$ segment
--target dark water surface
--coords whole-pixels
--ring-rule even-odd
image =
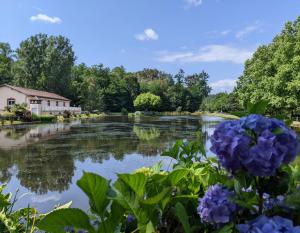
[[[50,210],[55,205],[73,200],[73,207],[88,209],[88,202],[82,191],[76,186],[76,182],[82,175],[82,171],[95,172],[109,179],[116,179],[116,173],[127,173],[144,166],[150,166],[163,159],[166,166],[170,163],[170,159],[160,157],[161,152],[173,145],[176,140],[181,139],[194,140],[200,131],[208,149],[209,145],[208,138],[217,123],[223,120],[223,118],[202,116],[168,116],[160,117],[130,118],[118,116],[110,116],[95,120],[89,120],[73,121],[69,123],[60,123],[39,125],[21,126],[11,129],[0,129],[0,183],[7,183],[7,190],[14,193],[19,188],[19,198],[15,208],[25,207],[29,204],[43,212]]]

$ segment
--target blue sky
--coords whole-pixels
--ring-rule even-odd
[[[157,68],[174,74],[181,67],[189,74],[206,70],[210,76],[209,81],[215,92],[232,89],[236,80],[243,71],[243,63],[259,45],[269,43],[276,34],[280,32],[286,21],[296,19],[300,14],[300,0],[140,0],[0,0],[0,42],[9,42],[14,49],[18,47],[20,42],[30,36],[39,33],[45,33],[53,35],[63,35],[70,39],[77,57],[76,63],[84,62],[89,65],[102,63],[107,66],[112,67],[122,65],[129,71],[136,71],[145,68]]]

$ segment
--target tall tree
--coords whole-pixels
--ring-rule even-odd
[[[183,84],[184,82],[185,77],[185,73],[183,69],[180,69],[176,75],[174,76],[174,80],[175,79],[177,84]]]
[[[13,82],[12,81],[12,65],[14,61],[13,60],[13,52],[9,44],[7,43],[0,43],[0,84],[9,83]]]
[[[15,63],[14,76],[14,80],[15,84],[26,87],[39,89],[57,93],[66,96],[70,95],[69,89],[71,74],[71,70],[75,60],[75,56],[71,45],[69,39],[62,36],[48,36],[45,34],[38,34],[31,37],[26,40],[21,42],[20,46],[17,50],[17,62]]]
[[[281,33],[275,37],[269,45],[260,46],[254,54],[252,58],[246,62],[244,71],[242,76],[239,78],[236,92],[242,104],[245,106],[248,101],[253,103],[263,99],[269,102],[268,111],[275,114],[284,111],[288,113],[300,114],[300,30],[300,16],[296,21],[287,23]]]
[[[202,71],[201,73],[190,75],[185,77],[185,83],[190,93],[189,99],[187,101],[187,109],[192,112],[193,112],[200,109],[199,108],[204,98],[207,97],[211,90],[211,89],[208,84],[209,75],[206,72]]]

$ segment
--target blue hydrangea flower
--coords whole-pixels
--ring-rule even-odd
[[[241,224],[237,226],[237,230],[238,229],[240,233],[300,233],[300,228],[299,226],[295,227],[292,221],[288,219],[283,218],[279,216],[275,216],[271,218],[265,217],[267,216],[261,215],[263,216],[260,216],[254,220],[250,221],[245,224]]]
[[[280,207],[287,208],[287,207],[284,202],[285,199],[284,196],[280,195],[276,196],[278,197],[273,198],[268,195],[269,194],[264,194],[263,197],[264,201],[263,206],[265,210],[270,210],[274,208],[275,207]]]
[[[128,215],[126,219],[126,222],[129,223],[131,223],[135,221],[135,217],[133,215],[129,214]]]
[[[236,209],[236,205],[229,200],[230,196],[234,194],[228,190],[228,189],[217,184],[210,187],[209,188],[205,194],[203,198],[199,199],[199,205],[197,209],[197,211],[201,218],[203,222],[205,222],[213,224],[217,224],[228,223],[232,218]]]
[[[232,172],[234,172],[240,169],[242,165],[240,160],[237,158],[247,158],[249,153],[249,149],[251,142],[251,136],[247,135],[245,129],[243,129],[238,121],[234,120],[230,121],[225,121],[220,123],[216,128],[211,138],[211,145],[212,143],[211,151],[217,155],[219,160],[223,167]]]
[[[276,170],[283,163],[287,164],[294,160],[297,155],[299,146],[298,139],[296,133],[287,127],[282,121],[275,119],[267,118],[263,116],[252,114],[239,120],[222,122],[216,128],[211,138],[212,148],[211,146],[211,151],[216,154],[222,166],[233,173],[242,168],[246,169],[251,174],[257,176],[270,176],[274,174]]]

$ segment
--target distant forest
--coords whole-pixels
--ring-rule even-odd
[[[73,104],[82,106],[83,110],[90,111],[96,110],[101,111],[119,112],[122,110],[133,111],[140,107],[142,107],[147,98],[156,98],[155,106],[151,106],[151,110],[162,111],[188,111],[193,112],[198,110],[203,101],[209,94],[211,89],[208,85],[209,75],[204,71],[190,75],[185,75],[184,71],[180,70],[175,76],[156,69],[146,69],[136,72],[128,72],[122,66],[111,69],[101,64],[90,66],[83,64],[75,65],[76,57],[69,39],[62,36],[49,36],[45,34],[37,34],[21,42],[19,47],[14,52],[8,43],[0,43],[0,84],[7,83],[23,87],[38,89],[56,93],[71,99]],[[134,100],[143,93],[147,94],[138,99],[136,106],[134,106]]]

